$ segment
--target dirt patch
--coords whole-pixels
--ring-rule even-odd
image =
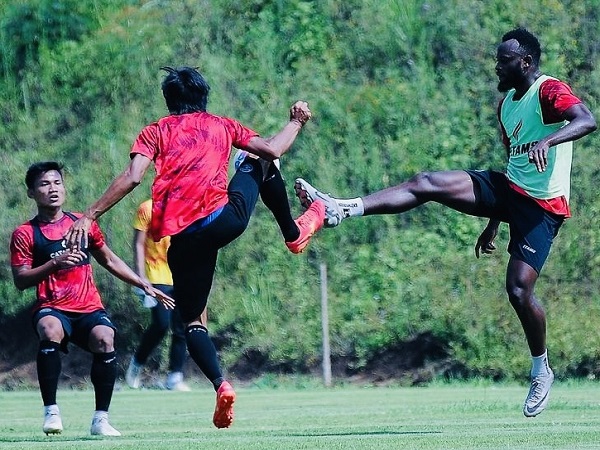
[[[332,362],[333,376],[353,381],[383,384],[393,381],[408,385],[416,385],[429,382],[439,375],[460,376],[465,373],[464,368],[458,367],[451,360],[446,345],[430,333],[422,333],[404,342],[399,343],[373,356],[366,363],[356,370],[356,361],[351,358],[335,357]],[[0,319],[0,389],[13,390],[27,388],[37,388],[36,358],[38,343],[30,321],[30,312],[28,308],[9,318],[3,315]],[[256,351],[249,351],[227,370],[239,381],[249,381],[267,373],[286,374],[320,372],[320,367],[308,367],[289,364],[278,365],[269,360],[268,356]],[[80,388],[89,386],[89,373],[91,366],[91,355],[75,346],[70,344],[68,354],[62,358],[62,372],[58,383],[62,387]],[[152,357],[145,372],[144,385],[149,386],[160,385],[159,364]],[[185,369],[187,377],[204,377],[190,359]],[[119,377],[123,377],[130,355],[119,353],[120,367]],[[219,348],[219,337],[214,341]],[[119,348],[119,342],[115,345]]]
[[[368,361],[362,375],[366,376],[376,383],[387,382],[391,380],[409,385],[418,385],[427,383],[439,376],[456,377],[465,372],[465,368],[457,366],[450,356],[450,352],[446,344],[430,333],[421,333],[404,342],[399,343],[377,354]]]

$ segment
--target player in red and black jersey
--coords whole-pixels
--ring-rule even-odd
[[[155,241],[171,235],[168,262],[173,276],[174,294],[182,319],[186,326],[186,341],[190,356],[213,385],[217,393],[213,424],[219,428],[228,428],[233,420],[234,389],[224,377],[218,361],[217,352],[201,319],[211,288],[219,250],[241,235],[247,226],[259,196],[274,215],[289,250],[297,254],[304,249],[315,232],[322,227],[325,211],[324,204],[316,202],[296,220],[292,218],[284,181],[274,161],[286,153],[311,115],[307,102],[299,101],[290,107],[289,121],[275,136],[264,138],[234,119],[215,115],[206,111],[210,86],[198,71],[189,67],[175,68],[165,67],[167,74],[162,84],[163,95],[170,114],[147,126],[140,132],[131,149],[129,165],[111,184],[101,198],[86,210],[84,217],[74,223],[66,238],[75,245],[86,236],[93,222],[137,186],[152,163],[156,172],[152,187],[152,217],[149,231]],[[247,157],[228,183],[228,169],[232,146],[260,158]]]
[[[33,311],[32,323],[39,337],[39,348],[37,358],[38,378],[45,411],[43,430],[46,434],[63,432],[62,422],[56,399],[58,381],[61,370],[60,350],[66,353],[69,341],[94,355],[90,375],[95,392],[95,409],[90,432],[94,435],[117,436],[121,434],[108,423],[108,412],[117,372],[114,344],[115,327],[106,313],[93,279],[90,255],[111,273],[126,282],[142,289],[167,305],[173,306],[172,299],[153,287],[147,280],[141,278],[110,250],[99,227],[96,223],[91,227],[85,247],[76,248],[70,247],[64,237],[70,227],[82,214],[64,211],[62,207],[66,195],[61,164],[54,162],[43,162],[31,165],[26,174],[27,193],[37,204],[38,213],[34,218],[16,228],[12,235],[10,246],[12,272],[15,285],[21,290],[36,286],[36,301]]]

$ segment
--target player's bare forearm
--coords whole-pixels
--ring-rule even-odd
[[[147,233],[136,229],[134,230],[133,249],[133,254],[134,270],[138,275],[143,276],[145,275],[145,241]]]
[[[87,257],[83,252],[76,250],[69,250],[37,267],[33,268],[27,265],[12,268],[13,278],[14,284],[20,291],[28,288],[37,286],[42,281],[57,271],[64,269],[68,269],[77,265]]]
[[[96,220],[103,214],[110,209],[137,186],[139,185],[140,181],[132,177],[130,172],[126,170],[119,175],[111,184],[100,198],[85,211],[85,217],[92,220]]]
[[[142,278],[137,274],[120,258],[105,245],[100,249],[92,251],[91,253],[98,263],[113,275],[123,281],[131,285],[144,289],[146,284]]]
[[[258,137],[252,138],[245,149],[267,160],[273,160],[279,158],[290,148],[304,125],[312,116],[307,102],[301,101],[296,101],[290,109],[290,121],[275,135],[265,139]]]
[[[138,275],[120,258],[105,245],[101,248],[90,253],[98,262],[101,265],[113,275],[123,281],[133,286],[143,289],[145,293],[156,298],[168,309],[173,309],[175,304],[174,299],[168,296],[161,291],[153,287],[147,279]]]
[[[13,281],[16,287],[21,291],[38,285],[42,281],[57,270],[55,260],[50,260],[44,264],[35,268],[32,268],[28,266],[12,267]]]

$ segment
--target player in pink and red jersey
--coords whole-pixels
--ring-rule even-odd
[[[210,87],[199,71],[189,67],[176,68],[164,67],[167,74],[162,83],[162,91],[170,114],[147,126],[140,132],[131,149],[129,165],[111,184],[105,192],[72,227],[67,239],[75,245],[86,236],[93,222],[137,186],[152,162],[156,172],[152,187],[152,217],[149,232],[155,241],[170,235],[171,242],[168,252],[168,262],[173,276],[174,294],[186,331],[187,348],[192,359],[212,383],[217,393],[213,424],[219,428],[229,427],[233,420],[234,389],[224,377],[218,361],[216,350],[200,317],[206,306],[215,270],[218,251],[242,234],[246,227],[259,196],[272,212],[281,230],[287,247],[296,254],[305,248],[311,237],[323,224],[325,209],[321,202],[316,202],[296,221],[292,218],[284,182],[274,161],[286,153],[311,115],[307,102],[297,101],[290,109],[289,121],[275,136],[264,138],[234,119],[208,113],[206,109]],[[232,147],[247,151],[258,158],[247,156],[228,183],[228,170]]]
[[[60,350],[66,353],[69,341],[94,355],[90,375],[95,393],[95,409],[90,430],[92,435],[119,436],[119,432],[111,426],[108,420],[108,411],[112,396],[117,370],[114,342],[115,327],[106,313],[92,275],[91,256],[111,273],[126,282],[143,290],[172,308],[173,300],[151,285],[148,280],[140,277],[110,250],[98,225],[94,223],[87,236],[87,244],[76,249],[68,245],[64,237],[71,225],[83,214],[64,211],[62,207],[66,195],[61,164],[54,162],[44,162],[31,165],[26,174],[27,193],[36,203],[38,212],[35,217],[16,228],[12,235],[10,246],[11,261],[14,283],[19,290],[36,287],[36,301],[33,311],[32,323],[39,337],[39,348],[37,356],[37,368],[39,384],[45,411],[43,430],[46,434],[62,433],[62,421],[56,400],[58,380],[61,370]]]

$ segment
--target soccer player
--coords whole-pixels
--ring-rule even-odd
[[[500,222],[508,223],[510,232],[509,259],[506,276],[506,287],[508,298],[522,325],[532,358],[531,385],[523,407],[524,416],[531,417],[538,415],[546,407],[554,377],[548,362],[546,343],[546,319],[544,310],[534,294],[535,284],[549,253],[552,242],[564,220],[571,215],[569,203],[572,142],[594,131],[597,126],[592,114],[566,83],[543,74],[539,68],[541,49],[538,39],[526,29],[519,28],[506,32],[497,48],[496,69],[499,90],[506,93],[497,110],[508,159],[507,172],[463,170],[421,173],[406,182],[362,197],[338,199],[317,190],[304,180],[296,179],[295,192],[305,207],[318,199],[326,203],[326,226],[336,226],[347,217],[402,213],[432,200],[463,213],[491,219],[476,242],[475,253],[491,253],[495,248],[494,242]]]
[[[168,390],[179,391],[190,391],[189,387],[183,380],[183,368],[187,352],[184,331],[184,326],[177,308],[170,310],[139,288],[134,288],[135,293],[140,299],[145,307],[150,308],[151,314],[151,323],[143,334],[141,341],[129,364],[126,374],[126,382],[131,388],[138,389],[141,384],[141,376],[143,368],[152,351],[156,348],[165,336],[170,326],[172,334],[169,355],[169,369],[165,385]],[[155,287],[171,297],[173,293],[173,286],[172,275],[167,263],[167,252],[171,239],[167,236],[156,243],[148,233],[150,226],[152,207],[152,200],[146,200],[140,204],[137,210],[133,225],[134,231],[133,241],[134,269],[140,277],[146,277]],[[206,310],[201,322],[206,326]]]
[[[174,295],[186,329],[186,341],[190,356],[213,385],[217,393],[213,423],[218,428],[228,428],[233,420],[233,406],[236,396],[231,384],[225,379],[219,364],[216,350],[200,317],[206,306],[216,266],[218,251],[242,234],[247,225],[259,195],[276,218],[288,249],[294,253],[302,252],[311,237],[323,224],[325,209],[323,202],[314,202],[305,213],[296,220],[292,219],[284,183],[276,166],[272,162],[286,153],[311,115],[307,102],[297,101],[290,109],[289,122],[275,135],[267,140],[235,120],[205,112],[210,87],[198,70],[188,67],[176,68],[164,67],[167,74],[162,83],[162,91],[170,114],[145,127],[136,138],[130,153],[131,160],[126,168],[111,184],[106,191],[71,228],[66,239],[75,245],[83,238],[94,221],[137,186],[153,161],[156,173],[152,188],[153,209],[149,232],[155,240],[172,236],[167,259],[173,276]],[[228,167],[232,146],[247,151],[261,158],[246,157],[228,184]]]
[[[12,272],[15,285],[21,290],[36,286],[37,301],[34,307],[32,322],[39,338],[39,348],[37,356],[37,369],[39,384],[45,412],[43,431],[47,434],[62,433],[63,427],[60,412],[56,401],[58,380],[61,370],[61,359],[59,351],[67,353],[69,341],[94,355],[90,375],[95,393],[95,408],[90,429],[91,435],[120,436],[119,432],[108,422],[108,411],[112,396],[117,370],[114,342],[115,328],[105,310],[93,279],[90,255],[111,273],[122,280],[144,290],[149,295],[172,307],[173,300],[150,285],[147,280],[141,278],[110,250],[98,225],[93,223],[87,240],[88,245],[75,249],[66,244],[64,235],[72,224],[81,214],[64,211],[62,207],[66,194],[61,163],[53,162],[40,162],[30,166],[25,177],[28,196],[36,202],[38,215],[16,228],[12,235],[10,246]]]

